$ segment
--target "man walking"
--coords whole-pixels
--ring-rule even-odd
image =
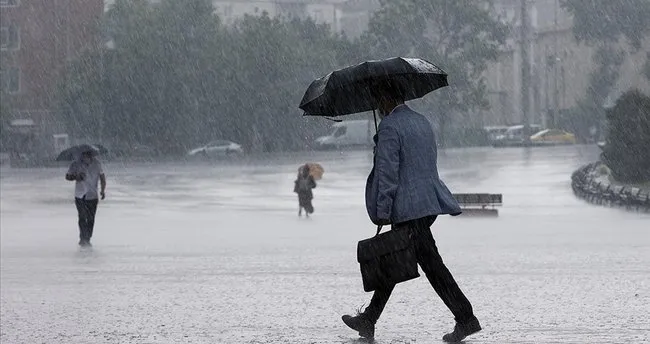
[[[87,247],[91,246],[90,241],[93,231],[98,202],[98,180],[101,184],[101,189],[100,194],[102,201],[105,197],[106,179],[100,162],[95,158],[96,152],[91,146],[83,145],[81,151],[81,155],[80,159],[73,162],[70,166],[65,178],[69,181],[75,181],[75,202],[78,213],[80,237],[79,245],[83,247]]]
[[[440,180],[437,168],[437,148],[434,133],[428,120],[404,104],[402,98],[389,84],[375,85],[372,90],[382,119],[376,137],[376,150],[374,166],[366,184],[366,206],[371,220],[378,225],[392,224],[392,230],[408,230],[414,245],[418,262],[436,292],[455,317],[456,324],[453,331],[443,336],[445,342],[459,342],[469,335],[482,330],[478,320],[474,315],[471,304],[460,289],[444,263],[437,249],[430,228],[438,215],[448,214],[457,215],[461,213],[460,207],[444,183]],[[373,338],[376,323],[382,312],[395,286],[389,285],[384,288],[376,290],[368,307],[356,316],[344,315],[342,318],[346,325],[359,332],[362,337]]]

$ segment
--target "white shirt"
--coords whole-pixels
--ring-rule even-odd
[[[68,171],[68,174],[77,174],[82,172],[86,175],[82,181],[77,180],[75,184],[75,198],[84,198],[88,200],[93,200],[98,199],[98,183],[100,175],[104,173],[101,164],[98,160],[93,158],[89,165],[79,160],[72,163]]]

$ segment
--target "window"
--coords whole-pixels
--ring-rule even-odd
[[[0,70],[0,85],[2,89],[10,93],[16,93],[20,91],[20,68],[9,68],[6,70]]]
[[[0,50],[15,50],[19,49],[20,44],[19,31],[18,27],[13,25],[9,25],[11,26],[6,26],[0,27]]]
[[[346,129],[348,128],[344,127],[340,127],[334,132],[333,136],[335,137],[339,137],[345,135],[347,130]]]
[[[280,2],[276,4],[276,10],[280,16],[288,18],[301,18],[306,15],[306,4],[300,3],[290,3]]]
[[[233,5],[227,5],[223,7],[225,8],[224,9],[223,14],[225,17],[231,17],[233,14]]]
[[[324,15],[322,10],[314,10],[312,13],[312,18],[315,22],[320,23],[324,22]]]
[[[14,7],[19,5],[20,4],[19,0],[0,0],[0,7]]]

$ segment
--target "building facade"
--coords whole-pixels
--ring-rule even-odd
[[[267,12],[270,17],[300,18],[304,19],[309,17],[319,24],[329,24],[334,32],[343,32],[350,37],[358,37],[365,29],[372,13],[379,5],[378,0],[213,0],[216,11],[227,25],[246,15],[260,15]]]
[[[584,98],[588,88],[590,75],[597,67],[592,60],[596,48],[576,41],[572,31],[573,19],[561,6],[559,0],[537,0],[527,2],[530,26],[528,42],[530,72],[529,107],[530,122],[547,126],[553,126],[556,116],[575,107],[580,100]],[[513,30],[497,61],[490,64],[485,74],[488,82],[488,94],[490,109],[484,117],[486,125],[502,125],[517,124],[523,122],[522,99],[521,20],[521,0],[500,0],[495,2],[496,15],[509,24]],[[613,93],[619,94],[634,88],[650,93],[650,85],[641,72],[646,56],[645,51],[650,51],[650,39],[646,41],[640,52],[629,52],[620,70],[620,76]],[[620,47],[627,48],[623,42]]]
[[[358,37],[367,28],[368,22],[372,14],[380,5],[379,0],[212,0],[216,15],[220,16],[226,25],[231,25],[238,19],[246,15],[261,15],[266,12],[270,17],[283,17],[287,18],[296,17],[303,19],[310,17],[319,24],[329,24],[334,32],[343,32],[349,37]],[[110,9],[115,0],[105,0],[105,10]],[[159,2],[161,0],[148,0],[153,3]]]
[[[103,0],[0,0],[0,30],[2,41],[0,47],[0,85],[2,89],[2,102],[9,110],[10,121],[9,128],[13,136],[10,149],[38,155],[51,154],[65,144],[61,139],[65,131],[62,125],[55,120],[53,114],[56,110],[55,98],[57,87],[67,62],[73,59],[81,52],[97,43],[96,37],[98,21],[103,12]]]

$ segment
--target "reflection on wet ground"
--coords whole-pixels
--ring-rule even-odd
[[[76,247],[76,214],[72,200],[72,185],[62,180],[65,169],[3,170],[0,176],[1,343],[356,343],[356,333],[345,328],[339,317],[368,302],[370,294],[363,292],[356,257],[356,242],[373,234],[363,203],[363,189],[372,158],[368,151],[274,155],[227,162],[106,163],[109,184],[107,201],[100,203],[93,250],[81,251]],[[433,228],[441,253],[480,317],[484,330],[467,343],[640,343],[647,340],[650,329],[645,315],[649,301],[650,262],[649,215],[593,206],[576,199],[571,193],[569,176],[575,168],[598,157],[597,147],[574,147],[448,150],[440,155],[441,177],[454,192],[499,192],[505,195],[499,218],[441,218]],[[377,343],[439,342],[442,334],[453,327],[453,319],[423,278],[399,285],[377,326]],[[315,192],[316,213],[309,220],[297,218],[296,196],[291,192],[298,165],[308,161],[320,162],[326,171]]]

